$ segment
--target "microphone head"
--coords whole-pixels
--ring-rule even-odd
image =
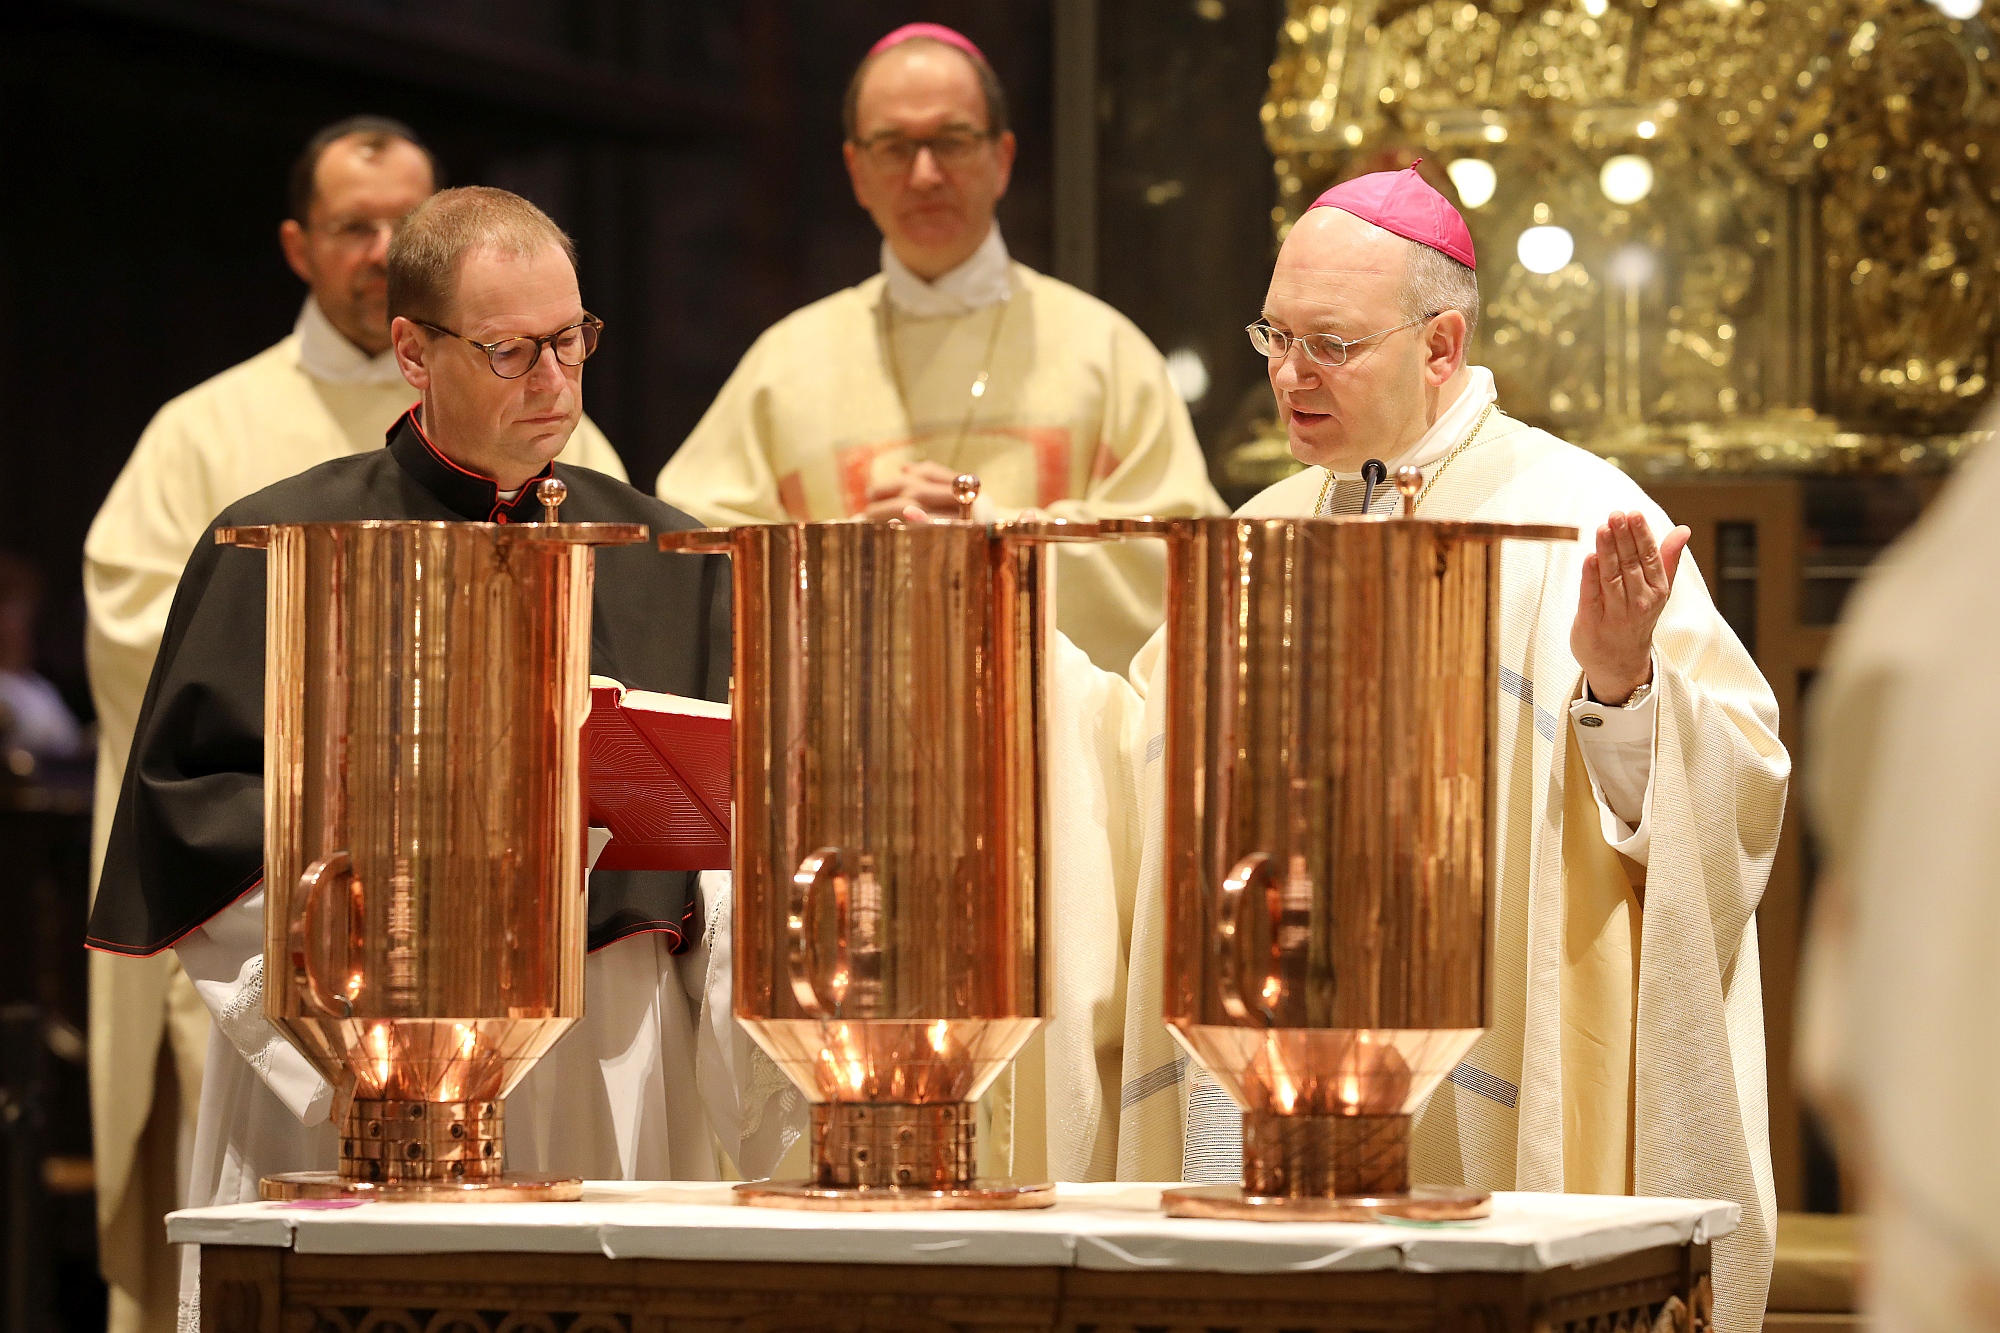
[[[1379,485],[1387,479],[1387,467],[1381,460],[1372,458],[1363,463],[1361,470],[1361,477],[1371,485]]]

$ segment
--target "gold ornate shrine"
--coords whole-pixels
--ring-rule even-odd
[[[1280,237],[1318,193],[1338,179],[1412,162],[1462,208],[1479,250],[1483,309],[1472,357],[1495,371],[1506,410],[1611,457],[1696,536],[1690,546],[1720,608],[1775,689],[1787,748],[1804,764],[1796,709],[1848,593],[1871,559],[1920,513],[1952,463],[1986,434],[1973,429],[1995,381],[2000,281],[2000,41],[1970,0],[1289,0],[1262,116],[1278,179],[1273,221]],[[1831,1163],[1813,1149],[1790,1075],[1797,956],[1808,881],[1803,829],[1790,815],[1758,915],[1766,1010],[1773,1156],[1780,1208],[1840,1206]],[[1218,484],[1239,500],[1295,469],[1282,430],[1270,421],[1222,460]]]
[[[1473,359],[1494,369],[1507,409],[1651,476],[1697,471],[1943,468],[1977,437],[1969,431],[1995,375],[1995,317],[2000,308],[2000,111],[1994,31],[1979,17],[1956,18],[1920,0],[1347,0],[1332,4],[1291,0],[1263,113],[1278,180],[1279,235],[1330,182],[1422,158],[1425,176],[1461,204],[1479,251],[1484,306]],[[1226,464],[1237,485],[1268,481],[1288,463],[1281,439],[1248,444]]]

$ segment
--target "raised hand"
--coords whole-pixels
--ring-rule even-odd
[[[1643,513],[1613,513],[1596,533],[1596,550],[1583,561],[1578,611],[1571,634],[1571,651],[1583,670],[1593,698],[1606,705],[1622,705],[1639,686],[1652,680],[1652,635],[1671,591],[1679,562],[1691,533],[1686,526],[1675,527],[1661,542],[1656,542]]]

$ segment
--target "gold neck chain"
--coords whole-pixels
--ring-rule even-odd
[[[955,469],[979,404],[987,391],[990,369],[1007,309],[1011,302],[1011,295],[998,301],[977,375],[969,387],[969,401],[949,453],[944,458],[931,460]],[[908,427],[914,433],[915,425],[894,339],[894,304],[885,292],[882,299],[884,346],[892,381]]]
[[[1444,458],[1430,474],[1411,506],[1413,512],[1423,501],[1450,464],[1478,438],[1493,410],[1494,404],[1490,401],[1483,409],[1471,430]],[[1330,501],[1335,480],[1334,473],[1329,468],[1313,512],[1315,516],[1330,516]],[[1391,485],[1390,481],[1379,485]]]

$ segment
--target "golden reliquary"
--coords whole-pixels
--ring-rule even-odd
[[[1759,470],[1936,470],[1984,436],[1970,429],[1993,384],[2000,291],[2000,123],[1995,38],[1974,0],[1388,0],[1291,0],[1262,113],[1278,183],[1273,220],[1280,236],[1322,190],[1341,178],[1412,163],[1461,208],[1476,241],[1483,306],[1471,359],[1492,369],[1510,412],[1608,456],[1639,476]],[[1296,468],[1274,426],[1223,460],[1232,487],[1259,487]]]

